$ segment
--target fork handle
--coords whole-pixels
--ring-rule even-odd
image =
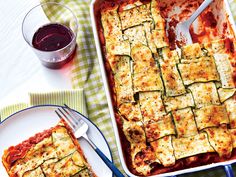
[[[199,7],[191,16],[188,20],[188,25],[190,26],[193,22],[202,12],[203,10],[204,12],[205,8],[209,6],[209,4],[213,2],[213,0],[205,0]]]
[[[93,142],[94,141],[89,140],[91,139],[85,134],[83,136],[95,151],[100,157],[104,162],[111,170],[115,175],[117,177],[125,177],[119,170],[106,156]]]
[[[124,177],[124,176],[114,164],[108,159],[100,149],[96,147],[94,150],[96,151],[96,152],[101,158],[108,167],[112,170],[116,177]]]
[[[234,177],[234,175],[233,170],[231,165],[225,165],[224,168],[225,172],[227,177]]]

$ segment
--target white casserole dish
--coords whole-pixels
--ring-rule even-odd
[[[110,92],[107,75],[105,68],[103,56],[102,52],[102,48],[99,37],[99,33],[97,25],[97,21],[100,20],[98,15],[99,11],[99,6],[106,0],[92,0],[90,7],[91,21],[94,35],[97,52],[103,81],[108,102],[113,128],[116,140],[119,155],[122,166],[124,170],[127,175],[133,177],[138,177],[131,173],[126,164],[123,152],[119,135],[118,128],[115,117],[114,110],[112,102],[112,98]],[[210,5],[214,16],[220,16],[217,19],[217,27],[220,35],[226,32],[223,29],[223,22],[227,17],[232,29],[234,38],[236,35],[236,29],[233,17],[230,8],[229,4],[227,0],[216,0]],[[217,163],[191,168],[180,170],[174,172],[170,172],[157,175],[153,175],[154,177],[167,176],[172,176],[204,170],[220,166],[224,166],[227,176],[231,176],[233,174],[231,164],[236,163],[236,158],[235,160],[231,160],[223,162]],[[197,29],[197,20],[194,25],[194,30]],[[170,5],[172,0],[168,1],[164,2]],[[232,37],[232,34],[226,34],[227,37]],[[217,39],[217,37],[211,37],[212,38]],[[219,5],[221,1],[220,10]],[[182,2],[183,0],[179,0]],[[170,14],[172,13],[174,12],[170,12]]]

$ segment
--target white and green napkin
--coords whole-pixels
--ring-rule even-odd
[[[0,108],[0,121],[2,121],[9,116],[14,113],[18,111],[32,106],[41,105],[59,105],[63,106],[65,103],[73,109],[78,111],[84,115],[87,116],[87,111],[84,96],[83,89],[72,89],[70,90],[61,90],[46,92],[31,92],[28,94],[29,102],[25,103],[17,103]]]

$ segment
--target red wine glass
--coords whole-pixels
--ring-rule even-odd
[[[43,65],[49,68],[58,69],[62,67],[67,63],[72,60],[75,53],[76,47],[76,39],[78,27],[77,19],[74,13],[69,8],[64,5],[58,3],[50,2],[46,2],[38,5],[32,8],[26,15],[23,21],[22,26],[22,33],[25,40],[33,50],[40,60]],[[47,14],[47,12],[53,11],[51,10],[55,10],[54,14]],[[47,15],[50,15],[50,21],[47,16]]]

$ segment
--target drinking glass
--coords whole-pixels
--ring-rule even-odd
[[[38,5],[32,8],[26,15],[23,20],[22,27],[22,33],[25,40],[33,50],[43,65],[49,68],[56,69],[60,68],[70,61],[73,57],[75,53],[76,47],[76,39],[78,27],[77,19],[74,13],[69,8],[64,5],[58,3],[50,2],[46,2]],[[40,46],[37,46],[37,39]],[[49,20],[47,16],[50,16],[50,20]],[[67,37],[67,43],[66,42],[65,37]],[[48,13],[53,11],[53,13],[51,14]],[[61,46],[59,45],[64,44]],[[44,48],[41,47],[44,46]]]

